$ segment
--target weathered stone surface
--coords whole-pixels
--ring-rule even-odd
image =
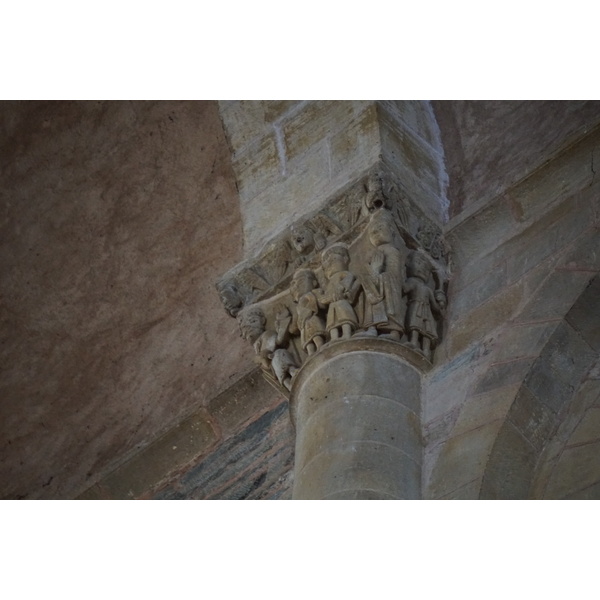
[[[598,458],[600,450],[600,441],[586,444],[565,449],[561,455],[552,474],[544,497],[559,499],[578,490],[583,490],[600,482],[600,462]]]
[[[150,491],[164,480],[173,472],[184,467],[198,456],[206,453],[217,440],[217,436],[205,410],[181,423],[158,440],[146,448],[101,481],[95,490],[104,498],[115,499],[134,499]],[[81,498],[90,500],[90,494],[84,494]]]
[[[483,426],[489,423],[505,418],[519,390],[520,384],[514,384],[512,385],[502,385],[498,388],[466,399],[459,413],[452,431],[452,436],[454,437]]]
[[[326,500],[336,500],[340,499],[347,500],[392,500],[397,499],[392,495],[381,492],[377,492],[370,490],[364,490],[344,490],[340,492],[334,492],[325,497]]]
[[[457,320],[463,318],[475,307],[485,302],[507,285],[508,280],[506,262],[502,262],[487,271],[478,278],[460,290],[455,290],[451,282],[448,294],[452,297],[452,301],[449,307],[449,320]]]
[[[525,439],[512,423],[506,422],[499,432],[489,459],[483,479],[480,496],[481,499],[528,499],[537,456],[535,450]]]
[[[215,398],[209,403],[208,408],[211,415],[217,422],[224,436],[227,436],[237,431],[245,422],[256,418],[257,414],[265,411],[282,399],[273,387],[268,384],[262,376],[261,371],[257,369],[242,379]]]
[[[222,444],[212,453],[177,479],[172,481],[155,495],[155,499],[234,499],[289,498],[290,488],[290,472],[293,462],[293,435],[289,418],[288,405],[284,402],[249,425],[238,434]]]
[[[525,282],[521,280],[512,286],[505,288],[487,301],[472,310],[465,318],[458,322],[449,324],[448,342],[446,346],[449,356],[453,356],[462,351],[468,346],[482,336],[487,334],[512,317],[524,299]]]
[[[476,280],[484,281],[492,275],[492,288],[495,277],[494,272],[499,269],[506,270],[507,282],[512,283],[553,254],[565,249],[580,235],[588,230],[593,219],[593,206],[587,197],[576,194],[563,200],[532,220],[521,222],[515,220],[507,208],[511,202],[507,200],[498,200],[480,213],[452,229],[447,235],[455,254],[456,272],[454,276],[455,289],[463,289]],[[502,227],[504,242],[497,244],[502,238],[497,231],[488,229]],[[504,215],[504,222],[497,219],[500,214]]]
[[[526,386],[541,402],[555,414],[559,413],[568,403],[578,387],[580,382],[596,359],[596,355],[573,328],[563,323],[558,327],[546,346],[542,354],[532,368],[526,380]]]
[[[281,121],[286,115],[302,108],[306,101],[219,101],[219,108],[229,142],[234,155],[244,150],[251,144],[264,135],[265,130],[269,131],[269,126]]]
[[[414,498],[419,496],[421,451],[419,412],[420,378],[418,371],[394,351],[396,344],[374,338],[366,342],[375,345],[373,350],[360,349],[360,341],[347,340],[330,347],[327,352],[317,353],[304,365],[292,389],[292,406],[297,430],[294,499],[340,498],[342,492],[364,490],[400,498]]]
[[[484,343],[478,343],[465,350],[450,360],[443,361],[441,365],[424,381],[423,390],[422,419],[427,429],[430,423],[461,405],[469,393],[477,378],[477,371],[490,360],[487,357],[488,351]]]
[[[581,422],[584,415],[593,407],[597,406],[600,398],[600,380],[590,379],[588,373],[586,378],[577,389],[568,406],[562,414],[556,431],[547,441],[540,455],[532,487],[532,497],[541,498],[545,496],[548,482],[565,447],[572,444],[571,438]]]
[[[578,426],[569,440],[569,445],[577,445],[592,442],[600,441],[600,408],[596,407],[590,407],[584,414]]]
[[[482,475],[489,453],[493,445],[497,433],[501,425],[501,421],[493,422],[450,439],[446,441],[425,491],[426,497],[435,498],[445,496]]]
[[[418,371],[412,367],[402,364],[396,356],[380,351],[360,350],[339,355],[322,363],[310,376],[318,386],[314,391],[302,390],[302,395],[308,398],[302,409],[302,419],[308,420],[320,405],[321,400],[326,400],[330,397],[341,398],[356,396],[357,390],[365,388],[363,393],[370,395],[380,395],[404,406],[415,414],[420,414],[420,377]],[[316,362],[310,366],[314,369]],[[315,359],[321,358],[316,354]]]
[[[564,499],[575,500],[596,500],[600,499],[600,482],[599,482],[583,489],[572,492],[565,496]]]
[[[316,144],[347,128],[352,121],[366,109],[371,102],[363,101],[349,101],[345,102],[327,101],[314,101],[308,103],[299,111],[289,118],[283,125],[283,133],[288,160],[292,160],[299,155],[309,151]]]
[[[441,500],[475,500],[479,499],[479,492],[480,492],[482,477],[478,478],[439,498]]]
[[[248,370],[252,359],[238,350],[242,347],[235,322],[224,313],[211,283],[241,259],[241,222],[234,176],[215,102],[26,102],[2,104],[0,154],[3,158],[1,178],[0,258],[2,307],[0,322],[2,376],[0,382],[0,497],[67,498],[75,496],[113,470],[124,458],[152,441]]]
[[[340,180],[346,176],[350,170],[360,174],[365,168],[375,163],[379,156],[380,141],[379,134],[379,125],[375,105],[370,104],[351,121],[348,126],[338,133],[332,135],[330,143],[330,163],[332,180]],[[340,181],[340,186],[345,182]]]
[[[294,163],[287,165],[286,177],[276,180],[275,184],[263,190],[249,199],[242,198],[242,212],[244,219],[244,253],[248,257],[257,255],[272,238],[305,214],[320,207],[326,197],[334,191],[329,185],[330,178],[329,163],[329,149],[324,141],[312,148],[311,152]]]
[[[503,330],[496,340],[494,350],[494,359],[501,362],[529,357],[537,357],[559,324],[559,320],[555,321],[529,324],[518,324]]]
[[[558,268],[563,268],[571,270],[588,270],[592,271],[600,269],[600,229],[596,226],[590,228],[575,241],[573,250],[565,252],[558,264]]]
[[[358,442],[367,441],[397,447],[417,463],[421,463],[421,435],[418,415],[409,410],[397,402],[368,394],[360,396],[346,396],[321,401],[321,405],[304,425],[304,432],[310,426],[310,433],[298,438],[296,460],[298,464],[308,463],[314,456],[332,446],[337,446],[342,440],[348,442]]]
[[[517,232],[516,221],[509,200],[505,197],[501,197],[491,202],[471,217],[461,222],[452,221],[448,223],[446,236],[453,250],[453,255],[459,270],[471,262],[479,261],[506,240],[512,238]],[[483,275],[486,271],[499,262],[498,257],[494,256],[481,270],[470,275],[473,279]],[[464,276],[464,282],[468,284],[469,278]]]
[[[539,454],[544,446],[548,441],[557,424],[556,415],[524,386],[520,390],[508,414],[508,419]]]
[[[237,152],[232,165],[236,173],[240,195],[244,202],[249,201],[269,186],[281,182],[283,165],[278,151],[275,133],[262,137],[250,144],[242,151]]]
[[[374,442],[361,442],[359,443],[345,443],[319,454],[304,469],[296,470],[294,490],[294,499],[321,499],[345,496],[345,491],[351,491],[353,495],[358,490],[370,491],[379,495],[384,494],[395,499],[420,499],[420,466],[398,449]]]
[[[479,382],[474,390],[475,394],[483,393],[507,385],[511,385],[523,381],[533,362],[532,358],[524,358],[502,363],[492,364],[485,375]]]
[[[596,276],[588,285],[566,316],[566,320],[574,329],[578,331],[584,340],[595,350],[600,352],[600,277]]]
[[[429,144],[433,150],[440,151],[441,145],[440,132],[435,117],[431,103],[426,101],[417,101],[405,100],[403,101],[381,101],[377,102],[378,107],[385,111],[389,118],[407,128],[413,133]]]
[[[485,204],[570,145],[577,139],[595,127],[600,120],[600,112],[596,101],[559,102],[555,101],[531,102],[468,101],[460,102],[437,101],[432,103],[442,134],[443,145],[451,149],[447,154],[448,171],[451,175],[451,185],[448,193],[453,205],[453,214]],[[586,183],[586,170],[591,175],[591,157],[584,148],[580,156],[569,148],[569,155],[565,157],[566,166],[556,168],[556,179],[543,186],[544,178],[531,183],[531,198],[523,208],[524,215],[534,208],[538,197],[541,211],[547,206],[549,194],[554,194],[559,184],[568,195],[570,183],[576,188]],[[574,164],[568,167],[568,158],[572,155]],[[581,165],[581,176],[576,168]],[[544,177],[548,178],[550,169]]]
[[[536,294],[536,302],[531,302],[518,316],[516,323],[525,323],[550,320],[563,318],[586,287],[593,273],[582,271],[565,271],[553,272],[543,283]]]
[[[546,212],[549,202],[562,200],[591,185],[594,178],[593,163],[593,156],[600,148],[600,132],[596,129],[572,148],[570,152],[562,154],[552,161],[551,168],[542,168],[524,181],[517,187],[515,198],[519,204],[521,215],[520,220],[525,220]],[[595,125],[598,123],[600,112],[596,109]]]
[[[401,128],[382,111],[380,117],[381,153],[383,161],[397,174],[404,188],[410,196],[420,200],[420,208],[431,218],[439,222],[443,220],[445,206],[444,197],[445,172],[443,168],[443,157],[409,130]]]

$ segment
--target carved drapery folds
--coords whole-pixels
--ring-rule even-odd
[[[223,303],[230,315],[237,317],[243,337],[252,343],[256,357],[267,379],[285,393],[289,392],[294,376],[306,360],[326,346],[354,337],[382,337],[407,347],[429,361],[442,336],[448,275],[447,260],[448,252],[440,230],[403,196],[389,174],[378,168],[338,196],[324,208],[301,223],[296,224],[271,244],[261,257],[230,272],[216,285]]]

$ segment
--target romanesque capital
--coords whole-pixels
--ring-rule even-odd
[[[399,345],[416,355],[421,364],[430,364],[433,354],[443,335],[448,275],[448,250],[439,228],[418,209],[383,165],[379,165],[361,179],[338,194],[320,210],[294,225],[270,244],[261,256],[236,268],[222,278],[217,287],[226,310],[238,319],[242,336],[251,343],[265,377],[288,396],[294,378],[305,362],[331,345],[357,338],[382,338]]]

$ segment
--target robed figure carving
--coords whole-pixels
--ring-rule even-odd
[[[428,284],[432,271],[432,267],[428,258],[424,255],[416,251],[411,251],[406,262],[408,277],[403,287],[408,300],[407,327],[410,335],[409,346],[422,352],[427,358],[431,359],[431,351],[438,341],[437,324],[433,314],[441,315],[445,308],[445,297],[443,293],[435,293]]]
[[[322,255],[322,265],[327,282],[324,290],[318,290],[318,298],[321,304],[328,306],[326,327],[332,341],[338,339],[349,339],[358,325],[358,319],[353,306],[358,296],[361,286],[353,273],[348,270],[350,260],[347,246],[342,243],[337,243],[326,249]]]
[[[290,291],[293,299],[296,304],[296,317],[291,329],[292,333],[300,332],[301,348],[311,356],[324,344],[326,335],[326,328],[324,320],[319,314],[324,305],[320,304],[316,293],[313,291],[318,285],[314,272],[309,269],[298,269],[294,275],[290,287]]]
[[[367,265],[367,275],[363,282],[365,293],[364,327],[370,335],[382,334],[399,342],[404,332],[404,327],[406,308],[403,292],[405,253],[401,252],[393,243],[394,239],[392,225],[390,218],[385,211],[379,211],[372,218],[368,228],[368,236],[372,249]]]

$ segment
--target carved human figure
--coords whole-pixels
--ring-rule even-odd
[[[369,177],[366,184],[366,194],[364,198],[364,203],[362,212],[363,216],[367,216],[372,213],[386,206],[386,199],[383,192],[381,176],[377,173],[372,173]]]
[[[299,255],[296,261],[296,265],[300,265],[306,262],[310,255],[315,251],[319,251],[323,249],[326,243],[325,236],[319,232],[314,232],[308,227],[304,225],[292,226],[290,236],[290,241],[292,246]]]
[[[373,249],[368,260],[368,276],[362,283],[365,290],[365,301],[364,326],[367,330],[367,334],[374,335],[381,333],[397,341],[401,339],[404,329],[404,323],[406,312],[406,304],[403,296],[404,268],[404,253],[393,245],[393,235],[392,224],[386,211],[380,211],[373,216],[369,224],[368,231],[369,240]]]
[[[353,305],[356,300],[361,287],[356,277],[348,270],[349,264],[349,258],[348,247],[342,243],[337,243],[327,248],[322,255],[322,264],[327,282],[324,290],[317,290],[317,297],[322,304],[328,306],[326,328],[331,340],[350,338],[353,332],[358,326],[358,320]]]
[[[243,299],[236,285],[231,281],[225,281],[218,284],[217,288],[222,302],[225,308],[230,315],[235,317],[239,312],[243,304]]]
[[[432,268],[428,258],[420,252],[412,251],[408,256],[406,265],[408,277],[402,288],[408,299],[407,327],[410,337],[409,346],[422,351],[426,358],[431,359],[431,349],[438,340],[436,319],[435,321],[433,313],[440,315],[446,306],[438,302],[433,291],[428,284]]]
[[[294,275],[290,287],[290,291],[293,299],[296,304],[296,325],[301,337],[301,347],[311,356],[324,344],[326,335],[326,328],[324,320],[319,316],[319,312],[323,305],[319,303],[317,296],[313,290],[319,286],[313,271],[309,269],[298,269]]]
[[[280,383],[289,390],[291,389],[291,381],[298,369],[294,359],[287,349],[280,347],[285,343],[288,332],[287,327],[289,312],[285,315],[281,312],[277,316],[276,327],[277,331],[265,330],[266,319],[263,311],[257,307],[251,307],[241,312],[238,318],[242,337],[252,343],[257,356],[257,361],[264,370],[272,372]]]

